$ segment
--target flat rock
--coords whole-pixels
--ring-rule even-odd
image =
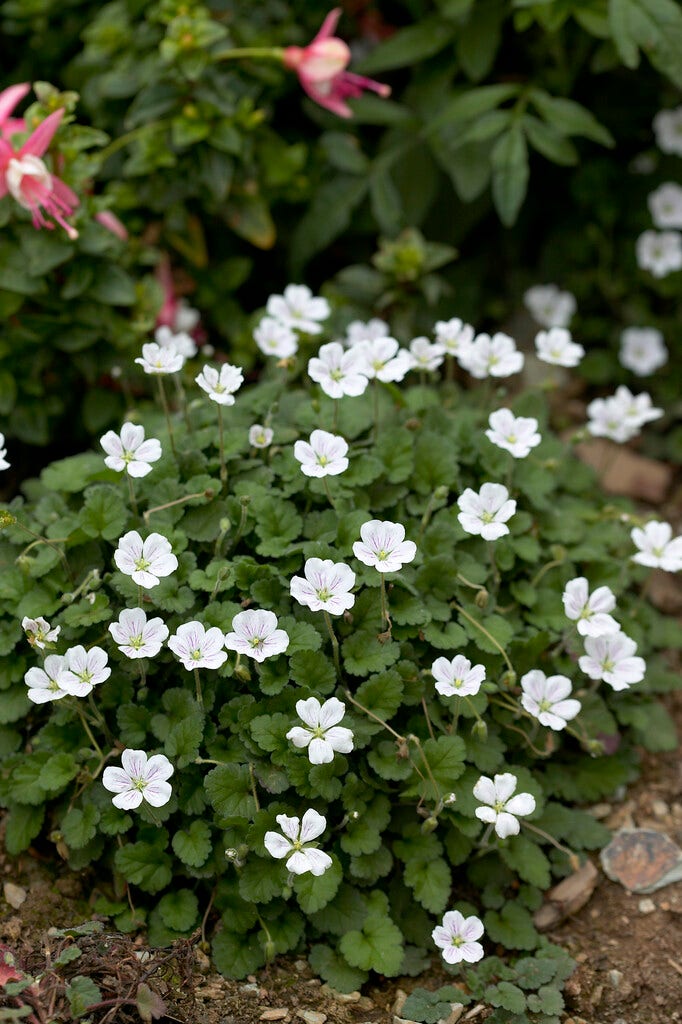
[[[600,853],[601,864],[607,876],[632,892],[645,894],[653,892],[667,885],[682,879],[682,851],[667,834],[650,829],[635,828],[620,830]]]
[[[547,893],[543,905],[533,914],[535,926],[542,932],[554,926],[566,917],[577,912],[588,902],[595,888],[600,873],[589,859],[580,869],[564,879]]]
[[[595,438],[576,445],[575,452],[581,460],[595,469],[605,490],[610,493],[644,500],[657,505],[664,500],[671,486],[673,478],[673,468],[669,465],[640,455],[627,448],[606,439]]]
[[[327,1016],[325,1013],[306,1009],[296,1011],[299,1017],[307,1024],[324,1024],[327,1020]]]
[[[3,882],[3,890],[4,898],[9,905],[14,909],[18,909],[25,901],[27,897],[27,893],[24,888],[11,882]]]

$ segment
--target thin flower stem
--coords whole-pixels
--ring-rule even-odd
[[[142,608],[144,600],[144,591],[142,586],[138,584],[138,607]]]
[[[198,757],[194,759],[193,763],[198,764],[210,764],[218,766],[223,766],[227,764],[227,762],[222,761],[214,759],[209,759]]]
[[[430,737],[431,739],[435,739],[435,735],[428,711],[427,705],[424,696],[421,697],[421,702]]]
[[[333,406],[333,414],[332,431],[336,433],[338,422],[338,417],[339,401],[334,399]]]
[[[478,721],[483,721],[482,717],[469,697],[465,695],[463,699],[466,701],[467,705],[473,713],[475,717]]]
[[[133,485],[132,478],[129,473],[126,472],[129,494],[132,510],[137,517],[139,513],[137,502],[135,497]]]
[[[217,403],[219,431],[220,475],[220,477],[223,487],[225,486],[227,479],[227,469],[225,461],[224,448],[224,429],[222,409],[221,405]]]
[[[489,639],[502,655],[509,671],[515,676],[515,673],[509,657],[504,649],[492,634],[475,619],[465,611],[465,609],[455,602],[451,602],[451,607],[455,608],[462,615],[473,625],[477,628]]]
[[[326,476],[322,478],[324,489],[330,504],[333,509],[336,510],[336,505],[331,493],[328,480]]]
[[[379,430],[379,402],[378,379],[375,377],[372,382],[373,410],[373,432],[372,439],[374,444],[376,444]]]
[[[202,919],[201,928],[201,943],[203,947],[206,943],[206,927],[209,915],[215,899],[217,889],[215,886],[212,892]]]
[[[380,587],[381,601],[381,628],[383,633],[384,629],[390,637],[392,626],[391,620],[388,611],[385,578],[383,573],[381,573]]]
[[[213,497],[213,491],[203,491],[190,494],[147,510],[143,514],[145,525],[149,526],[149,519],[151,515],[163,510],[183,504],[195,499],[205,497]]]
[[[495,542],[491,541],[489,544],[489,557],[493,574],[493,579],[496,587],[498,587],[501,579],[499,569],[496,562],[495,555]]]
[[[430,781],[433,786],[436,800],[442,800],[442,795],[438,785],[433,775],[431,767],[423,750],[420,739],[414,735],[410,735],[408,738],[409,741],[413,742],[418,749],[425,766]]]
[[[13,517],[15,521],[10,524],[33,538],[33,544],[43,543],[54,550],[59,557],[70,581],[73,585],[75,581],[64,551],[58,547],[57,543],[41,536],[30,529]],[[25,551],[29,550],[26,547]]]
[[[115,741],[113,736],[112,736],[106,721],[104,717],[97,707],[94,700],[92,692],[88,693],[88,702],[94,717],[95,721],[103,731],[108,741],[114,746]]]
[[[178,457],[176,447],[171,417],[161,373],[157,375],[157,383],[160,402],[164,412],[168,430],[172,453],[177,462]]]
[[[342,672],[340,660],[339,643],[335,633],[329,612],[323,609],[323,614],[325,622],[332,644],[333,658],[338,682],[342,681]]]
[[[194,670],[196,697],[197,702],[203,711],[203,697],[202,690],[198,668],[195,667]]]
[[[506,474],[505,485],[509,493],[511,494],[512,490],[514,472],[515,464],[515,460],[513,456],[509,453],[509,458],[507,470]]]
[[[547,572],[556,567],[558,567],[564,564],[565,558],[554,559],[545,564],[531,580],[530,585],[531,587],[535,587]]]
[[[249,762],[249,773],[251,784],[252,793],[257,813],[260,809],[260,806],[257,794],[256,781],[253,764]]]
[[[521,825],[539,835],[561,852],[567,855],[572,862],[576,859],[576,854],[571,850],[560,843],[548,833],[542,829],[525,820],[520,820]]]
[[[176,392],[179,406],[182,412],[188,434],[193,435],[193,426],[190,417],[186,394],[180,375],[176,374],[174,377]]]
[[[101,759],[103,759],[104,755],[91,730],[81,708],[76,705],[76,709],[84,729],[94,749]]]
[[[445,370],[445,378],[448,383],[453,383],[455,378],[455,358],[451,355],[448,354],[446,357]]]
[[[380,724],[388,731],[399,741],[404,744],[407,739],[398,733],[382,719],[367,708],[354,699],[350,691],[346,689],[345,694],[352,704],[361,710],[371,718]]]
[[[241,59],[272,59],[281,62],[283,59],[284,49],[277,47],[244,47],[242,48],[235,48],[220,52],[214,59],[220,60]]]
[[[454,710],[453,715],[452,727],[451,732],[457,734],[458,726],[460,711],[460,706],[458,701]]]
[[[248,506],[251,500],[249,496],[244,495],[240,499],[241,506],[240,521],[238,525],[237,530],[229,546],[228,551],[232,551],[237,545],[243,533],[246,523],[248,515]],[[216,555],[219,553],[216,549]]]

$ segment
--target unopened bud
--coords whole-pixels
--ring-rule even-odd
[[[0,511],[0,529],[2,529],[15,524],[16,523],[16,519],[12,514],[5,510]]]
[[[221,534],[226,534],[231,527],[231,523],[230,518],[224,517],[219,520],[219,529]]]
[[[247,682],[251,681],[251,674],[248,667],[244,664],[240,664],[235,667],[234,674],[241,680]]]
[[[276,952],[276,947],[274,941],[268,938],[264,944],[264,950],[266,962],[270,962],[274,959]]]
[[[349,813],[349,819],[354,821],[359,820],[360,816],[359,811],[355,810]]]
[[[438,819],[432,815],[422,822],[421,827],[421,831],[423,834],[427,834],[431,833],[437,829],[438,825]]]
[[[252,499],[250,495],[242,495],[239,499],[241,506],[245,508],[250,504]]]
[[[445,485],[441,485],[435,489],[433,497],[437,500],[443,500],[447,498],[449,492],[449,488]]]
[[[489,598],[488,591],[484,588],[478,590],[475,596],[474,601],[477,607],[482,610],[486,608],[488,604]]]
[[[586,742],[585,747],[589,754],[594,757],[600,756],[604,753],[605,747],[601,740],[593,739]]]
[[[457,798],[456,797],[456,793],[452,792],[448,794],[443,798],[443,806],[447,806],[451,805],[455,803]]]
[[[96,597],[95,593],[89,593],[85,595],[85,599],[92,605],[94,605],[96,598]]]
[[[472,727],[471,734],[472,736],[481,740],[486,740],[488,733],[488,728],[485,722],[481,719],[477,719]]]
[[[238,855],[236,848],[230,848],[225,849],[225,855],[228,860],[233,861],[237,859]]]
[[[501,678],[501,684],[507,688],[511,688],[515,685],[517,678],[517,674],[512,670],[508,670]]]

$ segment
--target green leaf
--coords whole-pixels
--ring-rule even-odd
[[[550,862],[538,844],[523,835],[511,837],[500,848],[501,856],[505,863],[517,873],[521,879],[543,890],[549,888],[551,880]]]
[[[382,643],[377,637],[377,633],[370,630],[359,629],[344,640],[342,645],[343,663],[350,674],[358,676],[366,676],[373,672],[379,672],[393,664],[400,656],[400,646],[393,639]]]
[[[267,860],[257,857],[250,857],[240,871],[239,880],[239,893],[244,900],[255,903],[267,903],[282,893],[283,885],[282,874],[278,869],[279,865],[274,865],[270,856]]]
[[[183,720],[172,725],[166,738],[164,747],[165,753],[174,763],[176,768],[180,769],[193,762],[198,755],[204,732],[204,720],[201,714],[193,714]]]
[[[338,949],[351,966],[366,970],[374,970],[388,977],[399,974],[404,952],[403,947],[402,933],[386,914],[370,913],[361,930],[348,931],[341,939]]]
[[[389,39],[375,47],[370,55],[360,62],[357,69],[361,74],[371,74],[412,65],[441,51],[452,39],[454,27],[445,23],[440,16],[422,17],[418,23],[398,30]]]
[[[491,71],[501,41],[502,25],[507,11],[506,4],[500,0],[478,0],[465,24],[459,31],[457,39],[457,57],[466,75],[473,81],[480,81]]]
[[[286,738],[286,734],[292,726],[293,720],[292,716],[281,713],[277,713],[273,715],[261,715],[251,721],[249,728],[254,739],[261,749],[271,753],[275,751],[288,749],[290,743]]]
[[[157,845],[142,841],[134,843],[127,844],[115,851],[114,860],[116,869],[128,882],[138,886],[146,892],[153,894],[166,887],[170,882],[172,877],[171,858]]]
[[[406,864],[404,872],[404,881],[413,891],[416,898],[425,909],[436,915],[441,915],[446,908],[450,897],[452,886],[452,879],[450,869],[444,859],[440,857],[429,861],[411,860]]]
[[[501,1007],[515,1014],[522,1014],[526,1007],[526,997],[523,991],[517,986],[507,981],[502,981],[497,984],[488,986],[485,991],[484,998],[495,1007]]]
[[[355,176],[339,175],[319,188],[294,232],[291,249],[294,268],[298,273],[315,254],[325,248],[349,226],[353,212],[360,204],[366,195],[370,180],[365,176]]]
[[[539,940],[538,934],[534,926],[531,914],[517,902],[508,902],[499,913],[493,910],[487,912],[484,917],[484,924],[488,938],[501,944],[508,949],[514,949],[531,950],[537,947]]]
[[[158,906],[159,913],[163,922],[168,928],[181,932],[186,932],[193,928],[199,916],[199,905],[196,895],[188,889],[178,889],[161,897]]]
[[[68,811],[61,823],[61,831],[66,845],[71,849],[81,849],[96,835],[99,818],[99,812],[95,806],[89,805],[82,809],[74,808]]]
[[[175,853],[182,862],[189,867],[197,868],[202,866],[210,855],[212,849],[211,830],[206,822],[195,820],[190,823],[188,830],[180,830],[172,837],[172,847]]]
[[[224,930],[217,933],[212,942],[212,958],[216,968],[225,978],[236,979],[241,979],[254,972],[265,963],[265,954],[253,937],[236,934]]]
[[[529,176],[529,165],[526,141],[521,127],[515,123],[505,132],[500,137],[493,147],[491,155],[492,173],[492,189],[494,202],[503,224],[508,227],[514,223],[526,194]]]
[[[79,514],[79,521],[82,529],[89,537],[96,537],[101,536],[108,540],[116,540],[123,534],[128,517],[128,512],[116,488],[106,485],[100,485],[86,489],[84,497],[86,501]]]
[[[552,125],[527,114],[523,117],[523,126],[530,145],[537,151],[554,163],[565,166],[575,165],[578,161],[578,153],[572,143],[567,139]]]
[[[65,787],[78,773],[79,767],[71,753],[61,752],[51,756],[40,771],[39,782],[44,790],[51,793],[56,793]]]
[[[294,883],[294,889],[300,908],[307,914],[315,913],[327,905],[335,897],[343,878],[343,869],[338,861],[334,856],[331,866],[320,876],[313,876],[310,872],[296,876]]]
[[[41,474],[40,480],[46,488],[58,492],[76,493],[85,489],[88,483],[102,475],[110,476],[110,471],[104,466],[103,457],[90,453],[85,453],[54,462],[45,468]]]
[[[422,785],[425,794],[430,798],[434,799],[432,777],[440,791],[435,795],[436,799],[452,790],[452,784],[457,780],[464,770],[464,761],[466,754],[466,748],[464,740],[460,736],[448,735],[443,735],[435,739],[427,739],[422,746],[423,753],[430,769]],[[414,759],[421,769],[421,760],[418,754],[414,754]]]
[[[246,765],[227,764],[216,767],[205,776],[204,786],[210,802],[217,815],[223,818],[236,817],[242,817],[251,818],[255,812],[256,808],[251,789],[250,771]]]
[[[72,1017],[76,1019],[84,1015],[89,1006],[99,1003],[102,999],[101,991],[91,977],[77,976],[66,985],[66,995],[69,1002]]]
[[[639,50],[644,51],[653,65],[678,86],[682,86],[682,12],[675,0],[609,0],[609,25],[614,43],[625,65],[633,69],[639,65]]]
[[[44,805],[36,806],[15,805],[10,807],[5,819],[5,845],[8,853],[14,856],[18,854],[29,847],[32,841],[41,832],[45,811]]]
[[[542,1013],[550,1016],[561,1014],[564,1008],[564,1000],[561,993],[557,987],[553,986],[542,986],[536,994],[530,994],[527,998],[528,1008],[531,1012],[538,1013]]]
[[[609,131],[595,119],[589,110],[573,100],[561,97],[554,97],[540,89],[535,88],[530,91],[531,101],[545,122],[552,126],[560,135],[571,136],[582,136],[608,147],[614,146],[614,140]]]
[[[367,979],[367,972],[353,967],[331,947],[317,943],[311,947],[308,959],[313,970],[338,992],[349,993],[358,990]]]
[[[402,702],[404,686],[401,676],[395,671],[387,671],[370,677],[359,687],[354,696],[355,700],[379,719],[387,721],[394,716]],[[372,719],[365,718],[363,723],[366,735],[372,735],[383,728],[380,723]]]

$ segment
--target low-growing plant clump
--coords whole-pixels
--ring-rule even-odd
[[[255,332],[257,346],[271,357],[259,380],[245,384],[242,369],[223,361],[203,366],[173,338],[148,344],[123,374],[139,394],[154,377],[158,406],[141,399],[96,450],[54,462],[1,511],[0,650],[0,803],[6,807],[6,848],[16,854],[35,841],[49,842],[75,871],[93,863],[111,885],[94,907],[124,931],[145,927],[153,944],[164,945],[214,923],[211,953],[220,972],[239,979],[282,952],[308,950],[313,968],[339,990],[356,989],[375,971],[387,976],[420,973],[436,952],[472,995],[498,1007],[494,1020],[557,1021],[570,960],[537,932],[532,917],[548,887],[609,838],[605,827],[576,806],[606,797],[637,773],[637,743],[656,751],[675,745],[674,727],[656,696],[677,685],[662,650],[679,642],[676,631],[645,599],[651,568],[682,569],[682,539],[596,490],[593,475],[552,431],[542,390],[514,394],[510,380],[525,360],[509,336],[483,334],[454,318],[402,349],[382,321],[349,324],[344,339],[324,342],[331,306],[301,285],[271,298]],[[462,990],[450,987],[435,996],[415,993],[409,1007],[416,1020],[435,1021]],[[646,394],[617,399],[633,433],[659,414]],[[563,336],[543,349],[547,363],[574,364],[577,346]],[[511,964],[490,955],[498,944],[511,953]]]

